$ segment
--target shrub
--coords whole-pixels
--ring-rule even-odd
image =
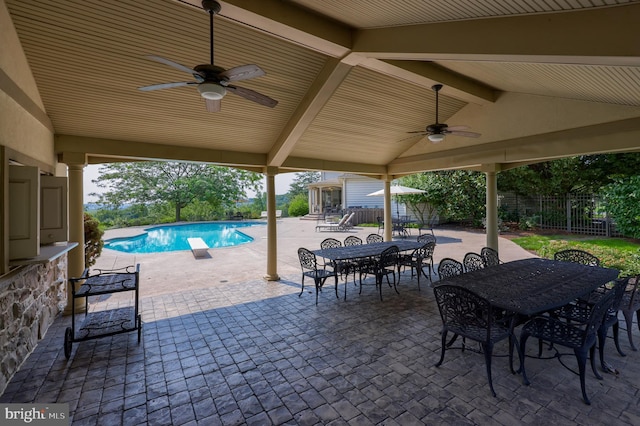
[[[518,226],[520,230],[529,230],[535,228],[539,222],[539,218],[536,216],[522,216],[520,218]]]
[[[85,267],[93,266],[100,255],[104,244],[102,237],[104,235],[104,231],[100,227],[100,222],[86,211],[84,214],[84,238],[85,260]]]
[[[640,176],[632,176],[623,179],[619,179],[614,183],[607,186],[603,189],[604,195],[603,199],[606,212],[611,216],[615,218],[616,227],[624,236],[635,238],[640,238]]]
[[[295,217],[303,216],[309,213],[309,209],[308,200],[307,194],[299,194],[294,197],[291,201],[289,205],[288,216]]]

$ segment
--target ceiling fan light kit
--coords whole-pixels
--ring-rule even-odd
[[[236,95],[265,106],[273,108],[277,105],[277,101],[253,90],[228,84],[232,82],[260,77],[266,74],[260,67],[254,64],[243,65],[228,69],[214,65],[214,42],[213,37],[214,15],[220,12],[221,6],[217,0],[202,0],[202,8],[209,13],[210,23],[210,64],[197,65],[192,69],[171,60],[155,55],[150,55],[146,57],[192,75],[195,81],[156,84],[137,88],[142,91],[151,91],[179,87],[197,85],[197,90],[205,101],[205,108],[210,112],[220,111],[220,101],[228,91]]]
[[[223,98],[226,93],[226,89],[222,86],[212,82],[203,82],[198,85],[198,90],[201,96],[206,99],[215,100],[219,100]]]
[[[433,143],[439,143],[445,139],[445,135],[443,134],[437,133],[439,134],[432,134],[428,135],[428,139]]]

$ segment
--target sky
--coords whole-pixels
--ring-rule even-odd
[[[84,195],[84,203],[96,201],[96,197],[89,196],[90,193],[95,192],[100,192],[100,189],[94,184],[91,181],[95,179],[99,176],[99,171],[100,165],[89,165],[84,168],[84,179],[83,183]],[[276,192],[277,195],[285,194],[289,191],[289,187],[295,177],[295,173],[284,173],[275,176]],[[263,181],[263,190],[266,191],[266,177]],[[247,193],[248,197],[255,197],[254,193]]]

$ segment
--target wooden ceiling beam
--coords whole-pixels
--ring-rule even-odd
[[[355,32],[352,51],[370,58],[427,61],[463,60],[468,61],[527,62],[597,65],[640,66],[640,45],[637,41],[637,23],[640,16],[640,4],[634,3],[629,5],[609,8],[596,8],[577,11],[436,23],[372,29],[362,29]]]

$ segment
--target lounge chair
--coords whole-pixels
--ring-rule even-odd
[[[316,226],[316,231],[344,231],[353,227],[353,225],[350,225],[350,221],[356,213],[352,212],[351,214],[345,214],[338,223],[328,223],[320,224]]]

